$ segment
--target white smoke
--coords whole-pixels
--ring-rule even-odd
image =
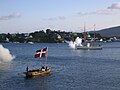
[[[78,37],[75,39],[76,46],[77,45],[78,46],[82,46],[82,45],[81,42],[82,44],[82,39]]]
[[[8,62],[15,58],[15,57],[11,55],[9,50],[6,48],[4,48],[1,44],[0,46],[0,62]]]
[[[71,41],[69,43],[69,47],[75,49],[75,44],[76,46],[75,42]]]
[[[69,47],[75,49],[76,46],[82,46],[81,42],[82,44],[82,39],[78,37],[77,37],[74,42],[72,41],[69,42]]]

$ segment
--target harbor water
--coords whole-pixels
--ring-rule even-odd
[[[69,48],[68,44],[62,43],[59,44],[55,43],[37,43],[33,44],[11,43],[2,43],[2,44],[5,48],[9,49],[10,53],[16,57],[12,60],[8,62],[0,62],[0,90],[120,90],[120,42],[114,42],[112,43],[103,43],[103,49],[101,50],[77,50]],[[27,66],[31,69],[40,68],[43,63],[45,62],[45,58],[34,58],[35,51],[44,48],[44,47],[48,47],[48,57],[47,66],[51,68],[53,72],[49,75],[45,76],[40,76],[32,78],[25,78],[25,77],[23,73],[25,71]]]

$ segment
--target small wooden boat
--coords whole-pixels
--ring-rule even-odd
[[[24,73],[26,77],[31,77],[40,76],[44,76],[50,74],[51,74],[51,69],[49,68],[47,69],[44,71],[43,71],[39,69],[34,70],[30,70],[25,72]]]
[[[26,77],[32,77],[39,76],[43,76],[51,73],[51,69],[46,66],[47,58],[47,54],[48,48],[42,48],[44,49],[37,50],[35,56],[33,57],[37,58],[46,57],[46,61],[44,65],[44,67],[43,65],[41,69],[38,69],[28,70],[28,65],[25,72],[22,73],[25,74]]]

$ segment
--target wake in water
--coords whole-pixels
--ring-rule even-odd
[[[15,58],[15,57],[11,55],[9,50],[6,48],[4,48],[1,44],[0,47],[0,63],[3,62],[9,62]]]
[[[82,44],[82,39],[78,37],[77,37],[74,42],[72,41],[69,42],[69,47],[75,49],[76,46],[82,46],[81,42]]]

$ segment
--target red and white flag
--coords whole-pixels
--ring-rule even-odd
[[[35,55],[34,56],[35,58],[42,57],[46,57],[47,49],[49,48],[42,48],[44,49],[37,50]]]

